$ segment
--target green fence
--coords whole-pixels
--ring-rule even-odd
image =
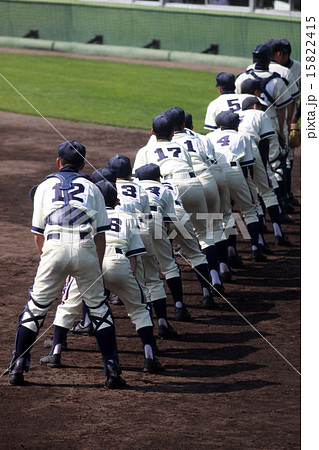
[[[31,29],[38,30],[40,39],[48,40],[87,43],[97,35],[103,35],[103,44],[121,46],[143,47],[151,42],[154,38],[160,40],[160,48],[164,50],[201,53],[209,48],[212,43],[218,44],[218,54],[238,57],[250,58],[252,49],[258,44],[272,38],[287,38],[291,43],[293,51],[292,57],[300,60],[300,18],[257,15],[252,13],[232,13],[209,11],[184,10],[172,8],[145,7],[128,5],[99,4],[73,1],[30,1],[0,0],[0,36],[19,37],[24,37]]]

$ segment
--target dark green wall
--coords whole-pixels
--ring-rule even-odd
[[[286,38],[291,42],[294,58],[300,60],[300,19],[252,14],[226,13],[207,11],[192,11],[181,9],[160,7],[156,8],[121,5],[56,2],[23,1],[1,0],[0,5],[0,36],[22,37],[31,29],[38,29],[41,39],[64,41],[87,42],[97,34],[103,34],[105,45],[118,45],[138,47],[142,47],[149,43],[153,38],[161,39],[161,49],[188,52],[200,53],[209,47],[212,42],[219,44],[219,54],[224,55],[250,58],[252,49],[257,45],[271,38]]]

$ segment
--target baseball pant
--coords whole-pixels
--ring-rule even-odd
[[[93,239],[80,239],[80,233],[60,233],[60,239],[46,239],[44,243],[41,257],[33,286],[30,293],[30,298],[27,304],[28,308],[24,312],[22,318],[23,325],[37,333],[37,325],[35,321],[38,321],[38,325],[41,327],[52,302],[59,296],[68,275],[73,276],[77,281],[79,291],[83,299],[89,308],[92,309],[95,316],[101,319],[109,314],[109,309],[105,301],[104,288],[103,279],[94,241]],[[105,322],[101,325],[100,330],[113,324],[110,317],[110,323]],[[32,319],[32,315],[35,319],[25,322],[28,319]]]

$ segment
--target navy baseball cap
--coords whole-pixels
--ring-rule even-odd
[[[168,114],[164,113],[161,113],[155,117],[152,122],[152,127],[154,132],[157,137],[163,137],[165,138],[169,136],[173,130],[174,126],[174,121],[172,117]]]
[[[267,63],[270,61],[273,54],[273,49],[268,45],[264,44],[260,44],[254,48],[252,52],[254,62],[262,62]]]
[[[220,87],[233,90],[234,88],[235,90],[235,75],[231,73],[224,72],[220,72],[216,77],[216,87]]]
[[[181,126],[185,121],[185,114],[184,110],[178,107],[173,107],[166,111],[165,110],[165,114],[169,115],[173,121],[174,122],[174,126]]]
[[[260,90],[261,92],[261,85],[259,80],[248,78],[242,82],[240,87],[242,95],[243,94],[253,94],[256,90]]]
[[[157,181],[160,177],[160,170],[159,166],[153,163],[152,163],[139,167],[135,172],[136,177],[140,180],[152,180]]]
[[[291,45],[289,41],[285,39],[281,39],[280,41],[282,45],[282,50],[286,53],[291,54]]]
[[[58,156],[69,163],[75,166],[81,166],[84,160],[86,154],[86,150],[84,146],[73,140],[72,140],[60,144],[59,147],[58,152]]]
[[[244,100],[242,103],[242,109],[243,111],[248,109],[252,106],[256,104],[256,105],[260,105],[260,102],[258,98],[254,96],[250,96],[245,99]]]
[[[108,160],[108,168],[113,172],[117,179],[118,178],[123,178],[128,176],[132,173],[132,169],[130,159],[126,156],[119,154],[116,155],[116,156]]]
[[[271,47],[274,53],[283,50],[283,48],[282,44],[280,40],[272,39],[271,39],[266,42],[265,41],[265,45],[267,45]]]
[[[116,177],[114,173],[108,167],[104,166],[100,168],[93,172],[91,176],[93,183],[97,183],[98,181],[105,180],[115,183],[116,181]]]
[[[239,115],[229,110],[227,111],[223,111],[218,114],[215,119],[216,124],[218,127],[222,127],[224,129],[235,129],[238,127],[240,120]]]
[[[113,207],[115,206],[117,198],[117,191],[116,184],[108,181],[102,180],[101,180],[96,183],[96,185],[100,190],[104,198],[106,206]]]

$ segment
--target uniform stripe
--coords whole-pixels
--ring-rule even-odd
[[[32,225],[31,231],[35,233],[42,234],[44,233],[44,229],[33,226]]]

